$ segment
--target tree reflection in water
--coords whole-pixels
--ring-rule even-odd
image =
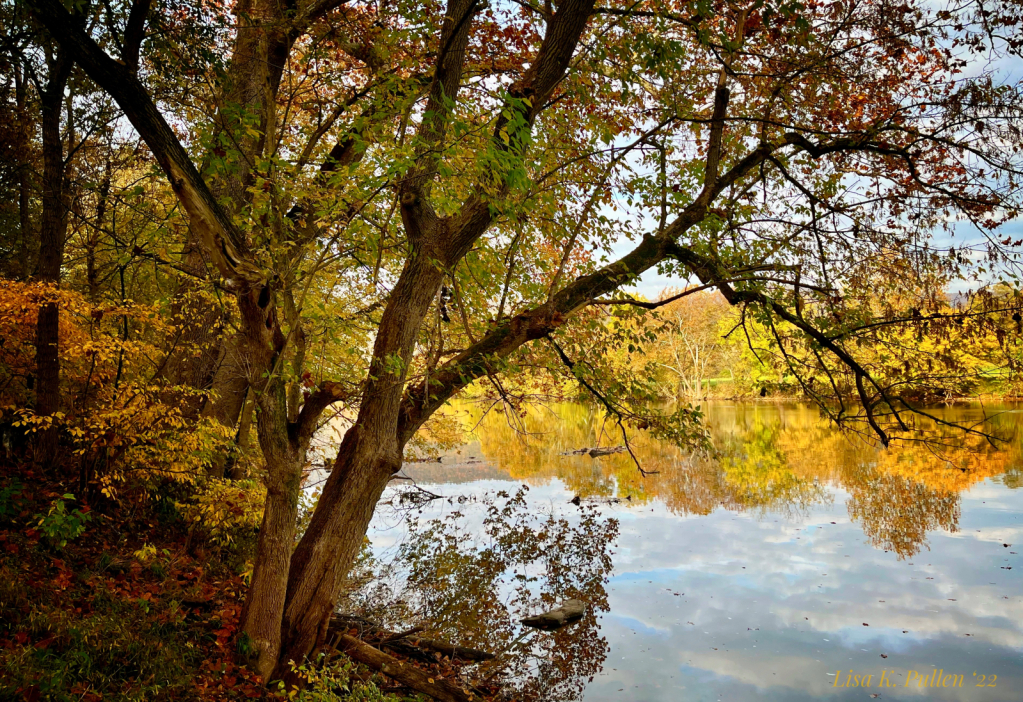
[[[415,508],[408,514],[407,537],[389,564],[372,568],[374,577],[365,579],[369,589],[352,595],[347,609],[375,614],[375,619],[399,629],[417,623],[426,627],[425,635],[465,647],[497,653],[497,659],[480,664],[473,676],[474,682],[498,678],[509,683],[509,692],[515,700],[575,700],[604,663],[609,647],[598,626],[598,617],[608,610],[606,584],[612,568],[611,547],[618,534],[618,520],[602,515],[595,505],[582,504],[567,510],[543,510],[527,499],[528,487],[522,485],[516,493],[488,493],[459,501],[443,518],[420,522]],[[555,632],[541,632],[518,625],[520,619],[549,609],[567,598],[585,601],[587,609],[583,619]],[[390,605],[390,612],[372,612],[375,602]],[[379,591],[381,581],[391,584],[387,592]]]
[[[926,546],[927,532],[940,528],[951,532],[958,529],[959,493],[983,479],[1004,474],[1006,485],[1019,485],[1020,454],[1013,415],[959,405],[929,410],[937,419],[973,423],[989,416],[986,428],[1006,440],[992,443],[982,437],[949,430],[942,440],[934,442],[936,423],[925,419],[887,450],[840,432],[827,423],[815,408],[796,404],[754,404],[711,403],[705,410],[714,445],[714,455],[694,456],[637,431],[629,440],[644,469],[659,474],[643,478],[627,453],[598,457],[562,455],[574,448],[620,443],[620,434],[603,420],[599,410],[583,404],[565,402],[530,409],[513,424],[497,411],[480,420],[481,407],[465,402],[454,409],[467,429],[476,425],[481,456],[519,480],[534,484],[556,478],[584,498],[626,498],[634,504],[657,499],[675,514],[708,514],[718,507],[741,512],[788,514],[804,512],[811,506],[832,500],[836,489],[849,492],[848,510],[873,545],[909,558]],[[932,439],[927,445],[918,439],[925,435]]]
[[[692,455],[637,431],[631,438],[632,448],[645,470],[657,473],[643,478],[627,452],[604,456],[566,455],[571,449],[618,444],[620,435],[603,421],[599,410],[572,402],[533,408],[513,422],[498,412],[480,417],[481,406],[468,402],[455,405],[449,418],[476,432],[458,454],[448,454],[444,463],[407,464],[406,471],[424,483],[507,477],[529,485],[557,479],[581,498],[581,505],[540,512],[524,493],[479,496],[453,506],[444,518],[421,523],[411,518],[407,538],[385,573],[394,585],[387,599],[403,603],[401,612],[390,620],[395,626],[427,621],[433,635],[467,647],[505,652],[497,662],[482,664],[477,680],[500,674],[513,681],[517,698],[557,700],[575,699],[603,663],[609,649],[596,620],[607,608],[606,582],[612,567],[610,550],[619,526],[599,505],[618,499],[625,510],[657,500],[675,515],[704,515],[720,508],[737,512],[794,516],[836,499],[845,499],[850,518],[860,525],[870,544],[907,559],[926,547],[929,531],[958,531],[961,492],[984,479],[997,476],[1010,488],[1021,485],[1020,453],[1012,415],[995,416],[986,426],[1008,440],[992,444],[980,437],[949,434],[940,446],[916,441],[940,425],[918,426],[887,451],[833,429],[813,408],[799,405],[711,405],[705,410],[714,445],[714,454]],[[520,642],[517,620],[569,597],[582,599],[591,605],[584,621],[555,634],[534,634]],[[932,410],[937,418],[962,422],[978,420],[985,414],[976,408],[951,407]]]

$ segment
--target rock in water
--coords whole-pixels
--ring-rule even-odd
[[[585,612],[585,603],[577,599],[570,599],[562,602],[559,606],[546,612],[519,620],[524,626],[548,631],[557,630],[582,618]]]

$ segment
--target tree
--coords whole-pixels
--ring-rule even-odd
[[[317,0],[287,6],[255,0],[238,4],[227,69],[208,74],[212,109],[179,109],[195,138],[185,144],[156,91],[157,31],[147,44],[146,24],[169,21],[171,9],[140,0],[110,13],[108,22],[85,25],[58,0],[32,2],[38,21],[87,75],[116,101],[165,174],[223,291],[234,297],[238,330],[229,343],[232,364],[220,397],[240,407],[243,387],[255,397],[258,439],[267,470],[267,498],[244,625],[260,674],[276,678],[323,645],[327,619],[383,490],[400,466],[404,447],[438,408],[477,379],[492,382],[530,358],[567,366],[580,378],[576,325],[594,323],[591,304],[657,307],[615,292],[652,268],[711,289],[769,330],[782,321],[799,330],[826,367],[842,366],[854,376],[861,409],[838,414],[839,422],[867,422],[883,444],[907,430],[915,409],[857,362],[856,341],[871,324],[911,324],[912,311],[892,308],[879,319],[871,301],[909,273],[1012,271],[1016,250],[996,232],[1019,206],[1020,90],[988,72],[961,73],[971,52],[1019,52],[1019,8],[1012,3],[963,0],[941,8],[922,2],[665,2],[596,4],[591,0],[499,7],[463,0],[440,5],[370,4]],[[313,301],[339,286],[366,291],[366,305],[345,315],[352,333],[371,318],[372,351],[354,361],[362,380],[318,374],[302,392],[309,330],[329,330]],[[300,471],[311,435],[324,408],[345,400],[358,407],[308,528],[293,550]],[[978,228],[988,259],[983,263],[928,242],[933,230],[963,221]],[[632,239],[632,251],[608,261],[612,243]],[[655,427],[673,420],[652,412],[641,421]]]
[[[109,128],[109,99],[96,95],[90,83],[74,73],[74,63],[65,49],[43,33],[25,7],[14,5],[3,8],[4,27],[0,39],[7,88],[13,88],[12,131],[8,145],[14,150],[9,161],[16,185],[17,218],[4,231],[5,248],[10,250],[8,270],[16,278],[37,280],[59,290],[62,280],[62,269],[71,221],[80,195],[80,169],[85,154]],[[56,299],[41,306],[36,323],[34,390],[36,415],[51,418],[61,410],[61,385],[59,311]],[[60,431],[55,421],[35,434],[36,463],[48,467],[56,464]]]
[[[74,150],[74,129],[71,111],[72,98],[67,98],[67,119],[63,120],[67,87],[73,64],[67,52],[49,40],[38,44],[40,57],[25,56],[30,41],[26,35],[32,30],[24,24],[25,15],[16,11],[7,14],[12,31],[4,38],[18,61],[13,67],[17,105],[23,113],[27,109],[26,88],[17,83],[31,82],[38,97],[37,106],[41,128],[41,151],[42,171],[39,184],[41,205],[38,224],[38,250],[36,266],[30,273],[36,280],[59,287],[60,271],[67,230],[69,202],[68,164],[65,158],[65,141],[61,122],[67,125],[67,154]],[[54,301],[40,307],[36,325],[36,346],[35,411],[40,416],[52,416],[60,409],[59,310]],[[36,461],[47,468],[54,463],[58,446],[58,429],[53,426],[37,432],[35,445]],[[23,242],[35,238],[26,230],[30,226],[27,197],[20,198],[19,237]],[[28,191],[26,169],[22,167],[18,169],[19,190]],[[25,143],[23,129],[16,133],[23,147]]]
[[[684,297],[663,307],[664,331],[658,336],[664,361],[659,359],[658,364],[675,374],[676,388],[675,396],[680,399],[689,398],[699,401],[703,399],[704,381],[723,355],[725,348],[721,338],[720,323],[727,309],[727,303],[719,296],[712,293],[705,293],[697,295]],[[662,295],[662,300],[679,294],[678,290],[668,289]]]

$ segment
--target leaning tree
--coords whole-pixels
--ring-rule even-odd
[[[262,676],[278,678],[324,643],[326,623],[379,500],[414,435],[446,401],[477,380],[501,386],[501,374],[529,353],[561,363],[597,395],[623,428],[630,422],[683,439],[696,429],[690,409],[664,416],[628,411],[600,385],[599,358],[583,357],[573,335],[609,309],[657,307],[619,291],[653,269],[694,290],[712,288],[764,329],[800,332],[819,375],[832,381],[808,390],[822,401],[838,400],[837,421],[866,423],[883,444],[910,430],[916,406],[857,359],[857,349],[882,327],[935,328],[989,315],[993,320],[1017,303],[1012,292],[974,296],[967,312],[954,310],[931,282],[981,276],[981,284],[1012,276],[1016,245],[999,229],[1019,207],[1020,93],[1007,64],[989,59],[1018,56],[1020,9],[1008,0],[893,1],[571,0],[490,4],[476,0],[416,3],[331,0],[239,0],[219,41],[228,57],[221,71],[193,71],[214,98],[208,109],[173,109],[153,92],[169,62],[161,28],[172,19],[225,9],[198,1],[136,0],[129,4],[35,0],[29,5],[54,42],[113,99],[151,150],[188,218],[191,236],[220,287],[234,298],[238,328],[221,351],[218,419],[233,424],[245,393],[254,398],[267,497],[243,627]],[[365,304],[353,318],[369,330],[359,378],[309,375],[309,329],[324,324],[314,296],[342,285],[364,290]],[[300,476],[309,441],[325,408],[343,401],[357,408],[307,530],[294,547]],[[179,55],[188,56],[188,32],[176,33]]]

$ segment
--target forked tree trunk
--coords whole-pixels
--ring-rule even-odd
[[[295,7],[273,0],[241,0],[234,11],[239,23],[223,85],[215,127],[214,144],[225,149],[232,159],[232,168],[222,173],[204,173],[211,190],[233,215],[240,212],[251,200],[248,189],[253,177],[252,168],[262,157],[275,129],[275,100],[285,65],[296,35],[289,32],[286,16]],[[194,400],[185,404],[186,415],[193,417],[202,415],[216,418],[224,426],[235,428],[250,379],[243,362],[245,344],[210,333],[222,319],[220,307],[192,295],[198,284],[187,279],[179,286],[175,311],[183,317],[182,348],[173,354],[165,375],[174,384],[215,391],[218,396],[204,406]],[[201,236],[190,230],[183,264],[198,278],[205,278],[209,264],[202,255]],[[222,478],[228,463],[228,452],[214,458],[211,474]]]
[[[253,178],[253,168],[264,155],[268,143],[273,144],[276,118],[276,97],[285,65],[297,34],[288,31],[287,16],[295,7],[273,0],[241,0],[234,11],[239,23],[223,88],[215,138],[224,141],[218,148],[225,148],[233,158],[233,167],[225,172],[208,176],[212,190],[221,201],[228,203],[230,213],[235,214],[245,208],[252,198],[248,190]],[[219,319],[220,311],[214,306],[194,305],[192,326],[188,330],[189,337],[203,344],[203,354],[195,359],[188,384],[203,388],[210,387],[216,395],[202,410],[202,414],[232,429],[237,426],[249,386],[264,369],[252,364],[248,342],[236,335],[227,339],[209,339],[209,322]],[[233,446],[213,459],[210,473],[223,478],[237,446]],[[200,250],[200,243],[195,241],[196,255]]]
[[[291,660],[299,664],[323,643],[331,611],[363,541],[378,500],[393,473],[399,469],[406,436],[398,430],[407,371],[421,326],[444,277],[444,267],[458,263],[494,220],[488,206],[478,203],[454,220],[440,220],[428,201],[431,160],[424,152],[421,171],[416,169],[405,178],[400,195],[402,221],[413,249],[390,296],[379,325],[371,363],[356,424],[347,433],[312,520],[293,556],[283,623],[281,656],[274,677],[286,677]],[[511,91],[531,104],[543,104],[566,69],[592,8],[592,0],[564,1],[550,22],[536,62]],[[421,132],[427,144],[439,145],[444,139],[446,103],[457,98],[471,23],[466,21],[477,5],[469,1],[451,0],[439,38],[446,51],[431,89],[425,112],[435,117],[422,123]],[[532,112],[525,119],[530,124],[536,113]],[[425,390],[429,404],[430,387]]]
[[[292,558],[283,623],[281,656],[273,677],[290,680],[290,662],[300,663],[322,644],[329,618],[344,581],[361,547],[376,505],[391,476],[400,468],[404,446],[398,439],[398,422],[407,369],[419,330],[443,278],[443,272],[419,250],[410,258],[391,295],[382,317],[374,349],[374,358],[356,424],[345,434],[333,469],[323,489],[318,507]],[[397,370],[385,367],[385,359],[400,359]]]

